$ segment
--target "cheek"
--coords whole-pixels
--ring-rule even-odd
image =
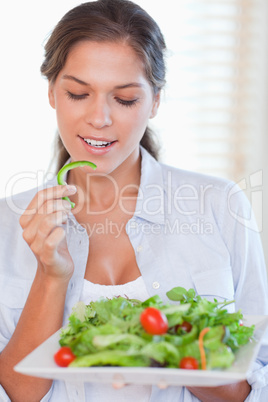
[[[139,141],[142,137],[144,133],[146,127],[146,123],[144,118],[141,118],[140,114],[137,113],[127,118],[122,121],[122,116],[118,123],[118,131],[122,133],[121,138],[125,140],[126,142],[133,143]]]
[[[149,107],[135,108],[135,106],[131,112],[132,113],[128,113],[125,115],[124,122],[125,126],[128,126],[130,132],[142,132],[139,134],[143,135],[144,131],[147,126],[149,118],[150,118],[151,110]],[[120,118],[122,122],[122,114],[118,117]]]
[[[76,108],[72,107],[69,103],[65,102],[63,102],[56,107],[56,113],[57,117],[58,125],[62,127],[67,128],[73,125],[76,122],[77,116],[78,118]]]
[[[150,116],[151,110],[148,108],[140,110],[136,113],[133,119],[133,125],[137,131],[139,131],[141,136],[143,135],[146,128],[147,127]]]

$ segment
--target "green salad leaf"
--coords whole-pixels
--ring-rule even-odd
[[[135,299],[129,299],[124,297],[102,298],[87,305],[81,302],[75,305],[70,316],[68,325],[62,329],[59,342],[61,346],[68,346],[76,357],[69,366],[75,367],[104,366],[126,366],[178,368],[182,357],[194,357],[201,368],[201,359],[199,334],[205,328],[209,328],[203,339],[207,369],[224,369],[229,367],[234,363],[236,351],[252,339],[254,332],[254,326],[247,327],[241,324],[242,315],[241,310],[230,314],[226,308],[229,302],[210,301],[197,295],[193,289],[187,290],[181,287],[175,287],[166,293],[172,303],[164,303],[158,295],[149,298],[143,302]],[[168,329],[164,334],[156,335],[146,332],[140,320],[141,313],[146,309],[158,309],[164,314],[168,322]]]

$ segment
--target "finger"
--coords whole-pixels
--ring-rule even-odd
[[[27,208],[20,218],[20,226],[24,229],[37,213],[43,204],[49,200],[56,199],[61,199],[62,197],[71,195],[76,193],[77,190],[75,186],[70,186],[68,185],[64,186],[60,185],[60,186],[51,187],[47,189],[42,190],[38,192],[29,204]]]
[[[67,201],[62,199],[62,198],[60,199],[56,199],[48,200],[41,205],[37,212],[38,215],[44,215],[51,214],[58,211],[64,211],[68,213],[71,211],[71,204]]]
[[[60,185],[52,187],[40,191],[38,192],[30,203],[27,209],[36,213],[37,211],[43,204],[49,200],[56,199],[60,199],[65,196],[71,195],[76,193],[77,190],[75,186],[66,185],[62,186],[63,185]],[[26,214],[27,215],[30,213]]]
[[[125,385],[125,381],[123,376],[119,374],[115,374],[113,378],[114,382],[112,384],[113,388],[116,389],[120,389],[124,387]]]
[[[43,248],[42,253],[40,256],[40,261],[43,265],[48,266],[54,266],[58,264],[59,257],[57,251],[59,246],[66,238],[66,234],[63,228],[61,227],[56,227],[50,234],[46,239],[43,245]]]
[[[159,381],[159,383],[157,385],[159,389],[166,389],[168,387],[168,383],[167,385],[166,381],[162,380],[163,381]]]
[[[123,389],[121,388],[125,387],[125,383],[123,382],[116,382],[112,384],[112,387],[115,389]]]
[[[37,214],[32,221],[28,225],[23,233],[23,237],[36,255],[42,246],[44,239],[48,237],[55,227],[60,226],[66,222],[68,218],[68,212],[65,210],[56,211],[51,214],[41,216]]]
[[[71,206],[69,202],[61,199],[57,200],[52,200],[46,201],[28,223],[25,229],[34,234],[38,229],[42,223],[47,221],[49,223],[51,218],[52,225],[55,218],[55,215],[53,218],[53,214],[59,214],[58,219],[55,223],[55,225],[57,221],[59,225],[66,222],[66,218],[65,214],[61,215],[61,212],[69,214],[71,210]],[[61,216],[63,216],[63,220],[61,223]],[[49,215],[52,215],[50,219]],[[45,234],[48,235],[47,231]]]

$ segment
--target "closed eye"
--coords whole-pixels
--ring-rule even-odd
[[[69,91],[66,92],[68,98],[75,101],[87,99],[86,98],[90,95],[86,93],[84,94],[74,94]],[[129,100],[125,100],[120,98],[115,98],[117,102],[121,105],[126,107],[130,107],[135,105],[138,103],[138,99]]]
[[[116,100],[120,105],[128,107],[134,106],[138,103],[138,99],[128,100],[124,100],[120,98],[116,98]]]
[[[66,93],[68,98],[72,100],[81,100],[85,99],[90,95],[86,94],[81,94],[81,95],[70,93],[72,92],[67,91]]]

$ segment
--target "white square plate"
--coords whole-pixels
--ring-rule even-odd
[[[161,386],[175,385],[182,386],[216,386],[240,381],[246,378],[251,366],[257,355],[268,324],[268,316],[244,316],[243,323],[248,326],[255,324],[255,339],[251,342],[244,346],[238,351],[233,366],[226,370],[184,370],[180,369],[132,367],[95,367],[73,368],[62,368],[56,365],[53,358],[54,354],[59,348],[60,329],[14,367],[15,371],[28,375],[45,378],[76,382],[98,382],[109,383],[120,382],[132,384],[161,384]]]

